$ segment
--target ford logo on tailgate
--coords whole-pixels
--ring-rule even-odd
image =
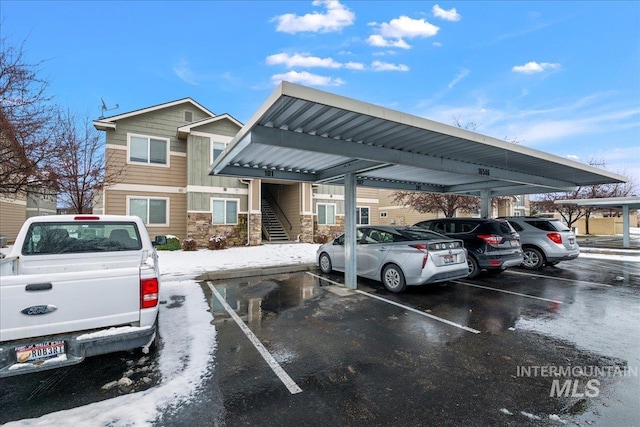
[[[38,305],[34,306],[28,307],[22,310],[21,311],[22,314],[29,315],[41,315],[53,312],[57,310],[57,307],[53,305]]]

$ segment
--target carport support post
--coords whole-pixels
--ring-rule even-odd
[[[345,175],[345,197],[344,197],[345,211],[345,284],[348,289],[357,289],[357,271],[356,248],[356,180],[354,174],[350,173]]]
[[[481,218],[482,218],[486,219],[490,217],[491,194],[491,190],[489,189],[482,189],[480,194],[481,200]]]
[[[629,205],[623,205],[623,247],[626,248],[630,248],[630,226],[629,209]]]

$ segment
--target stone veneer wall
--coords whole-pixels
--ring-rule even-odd
[[[250,240],[249,245],[253,246],[262,245],[262,217],[261,213],[255,213],[249,215],[250,221]]]
[[[187,213],[187,236],[196,240],[198,247],[207,247],[210,237],[219,234],[227,237],[227,246],[241,246],[247,243],[247,214],[238,214],[238,224],[234,225],[216,225],[212,224],[212,217],[211,213]]]
[[[300,215],[300,242],[305,243],[314,243],[313,239],[314,233],[314,215]]]
[[[336,225],[318,225],[316,217],[314,220],[314,229],[315,243],[322,243],[322,239],[326,242],[331,240],[338,235],[344,233],[344,216],[336,216]],[[325,236],[325,240],[324,240],[322,236]]]

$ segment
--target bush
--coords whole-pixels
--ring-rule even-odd
[[[197,250],[197,246],[196,241],[192,238],[188,238],[182,241],[182,250],[185,251],[195,251]]]
[[[226,247],[227,240],[226,236],[218,234],[215,235],[209,238],[208,247],[211,250],[216,250],[225,249]]]
[[[324,234],[320,234],[322,235],[317,235],[315,239],[316,241],[316,243],[322,244],[327,243],[330,239],[330,237]]]
[[[164,245],[160,245],[156,246],[157,251],[158,250],[165,250],[169,251],[180,250],[181,248],[180,240],[176,237],[169,237],[168,239],[167,237],[167,243]]]

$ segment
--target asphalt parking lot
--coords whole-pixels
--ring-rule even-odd
[[[640,425],[640,392],[640,264],[637,259],[617,260],[585,256],[535,273],[516,268],[502,274],[432,286],[411,288],[404,294],[389,294],[379,283],[361,279],[355,292],[342,288],[342,274],[325,275],[316,270],[249,277],[200,282],[215,328],[215,339],[210,370],[194,397],[170,408],[157,419],[157,425],[256,426],[297,425],[305,426],[538,425]],[[137,366],[150,381],[136,384],[128,392],[151,390],[162,383],[154,366],[162,363],[163,348],[157,359],[140,360],[127,353],[89,359],[70,370],[4,379],[0,393],[0,424],[114,398],[123,391],[103,391],[102,385]],[[181,300],[178,294],[166,301],[161,321],[171,325],[173,313],[179,313]],[[184,362],[200,356],[188,353]],[[82,378],[80,386],[70,378]]]

